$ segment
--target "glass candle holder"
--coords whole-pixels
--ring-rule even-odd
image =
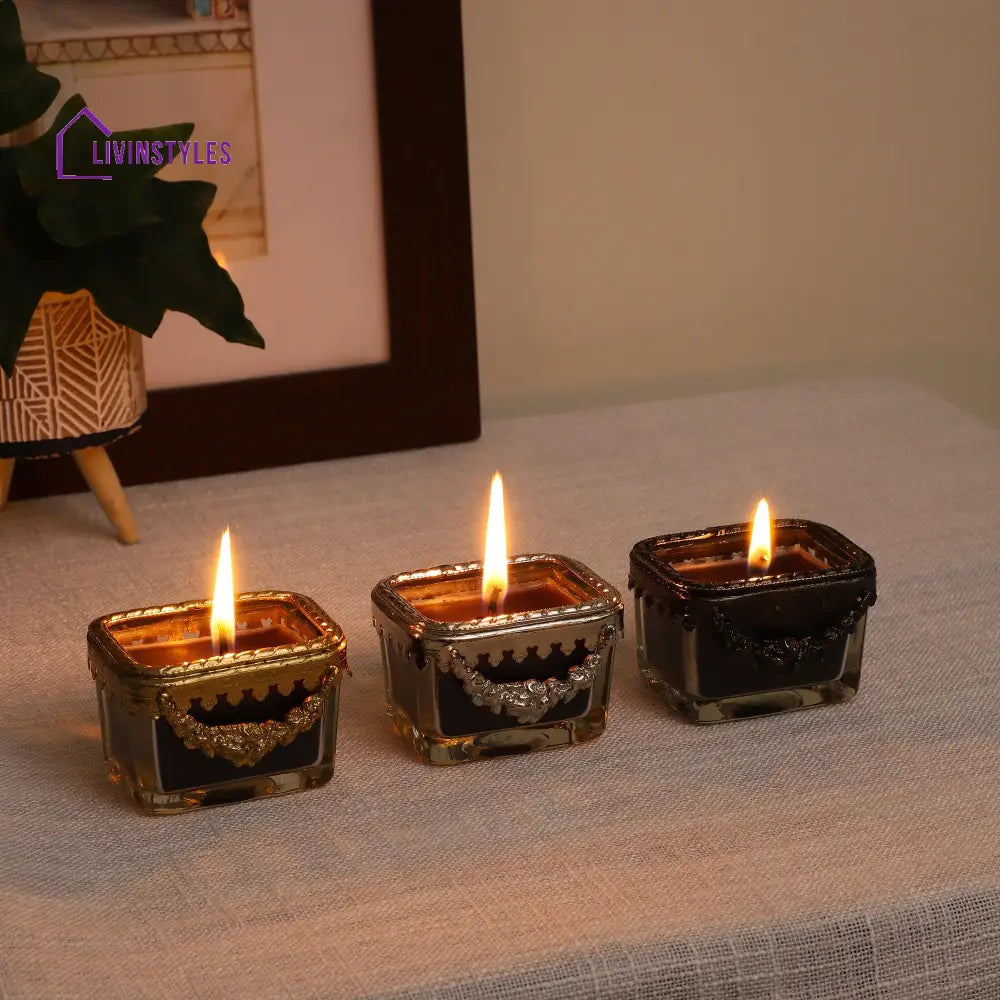
[[[481,593],[482,565],[477,563],[443,566],[400,574],[381,581],[373,590],[373,623],[379,635],[385,672],[387,708],[394,727],[420,757],[432,763],[446,764],[547,748],[597,738],[606,728],[610,684],[616,643],[623,631],[623,602],[618,592],[581,563],[563,556],[533,553],[508,559],[509,587],[501,614],[490,615],[484,610]]]
[[[867,612],[876,601],[876,570],[871,556],[832,528],[807,520],[781,519],[774,522],[775,546],[767,573],[751,575],[746,562],[751,525],[737,524],[649,538],[637,543],[631,552],[629,587],[635,591],[638,669],[668,705],[695,722],[710,723],[850,700],[859,689]]]
[[[346,641],[339,627],[311,599],[292,593],[258,592],[237,597],[234,652],[214,656],[210,628],[211,602],[202,601],[123,612],[96,619],[88,631],[88,662],[97,687],[104,755],[111,780],[123,783],[136,807],[149,814],[165,814],[321,786],[333,776],[340,682],[347,669]]]

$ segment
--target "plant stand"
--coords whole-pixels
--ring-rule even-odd
[[[120,541],[125,544],[132,544],[138,541],[138,531],[122,486],[105,447],[97,446],[82,449],[71,454],[88,486],[98,500],[108,519],[115,528]],[[0,511],[5,506],[13,473],[15,458],[0,459]]]
[[[139,540],[135,522],[119,479],[104,447],[91,447],[73,453],[73,457],[86,483],[97,499],[109,521],[116,528],[119,540],[125,544],[132,544]]]
[[[146,399],[141,340],[135,331],[109,320],[97,307],[88,291],[67,295],[47,292],[37,308],[17,360],[13,379],[0,374],[0,509],[6,501],[16,459],[38,459],[70,453],[123,543],[133,544],[139,536],[123,489],[104,446],[138,429],[145,411]]]

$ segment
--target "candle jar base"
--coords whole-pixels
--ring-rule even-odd
[[[662,678],[643,656],[639,656],[639,671],[654,692],[670,707],[683,716],[696,723],[709,724],[797,710],[827,704],[839,704],[852,700],[860,687],[860,666],[835,680],[762,692],[711,699],[702,698],[678,689]]]
[[[255,798],[268,797],[319,787],[331,779],[334,771],[336,722],[328,724],[326,715],[336,720],[336,692],[324,710],[324,716],[311,732],[299,735],[290,746],[276,748],[255,766],[238,766],[222,757],[198,759],[199,749],[186,747],[165,721],[131,713],[103,691],[99,703],[107,772],[111,782],[122,784],[134,806],[147,815],[168,815]],[[151,761],[132,749],[145,746],[152,747]]]
[[[875,565],[870,556],[839,533],[814,522],[787,519],[775,522],[775,573],[734,580],[730,567],[744,561],[750,525],[733,525],[647,539],[633,547],[629,584],[635,590],[638,670],[661,699],[684,717],[699,723],[714,723],[850,701],[859,689],[868,608],[875,602]]]
[[[389,704],[387,709],[394,731],[406,741],[417,756],[430,763],[449,765],[477,759],[506,756],[593,740],[605,731],[607,720],[607,708],[595,708],[585,716],[561,722],[527,725],[516,729],[508,728],[450,738],[430,735],[420,732],[406,712]]]
[[[97,687],[103,746],[109,777],[125,787],[134,805],[145,814],[162,815],[317,787],[330,780],[334,769],[340,680],[347,670],[344,635],[315,603],[298,595],[268,592],[242,595],[237,602],[236,650],[223,656],[212,655],[208,626],[211,605],[206,601],[127,612],[96,620],[88,632],[88,659]]]
[[[623,629],[623,604],[617,592],[583,565],[561,556],[533,555],[510,559],[508,603],[519,609],[510,613],[463,620],[462,615],[480,608],[481,566],[477,563],[438,567],[399,575],[382,581],[373,592],[373,623],[379,633],[386,679],[387,709],[393,727],[420,759],[437,764],[453,764],[567,745],[597,738],[605,730],[615,645]]]

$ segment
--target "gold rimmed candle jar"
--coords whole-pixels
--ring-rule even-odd
[[[321,786],[332,777],[335,757],[340,681],[348,670],[344,633],[315,602],[299,594],[272,591],[241,594],[234,602],[234,628],[212,628],[218,598],[116,613],[95,620],[88,631],[88,662],[97,687],[104,756],[111,779],[123,783],[136,807],[149,814],[165,814]]]
[[[648,538],[637,543],[631,552],[629,586],[635,592],[638,668],[655,691],[674,709],[696,722],[709,723],[851,700],[859,688],[867,613],[876,600],[876,572],[873,557],[835,530],[809,520],[781,519],[774,522],[766,553],[754,548],[751,524],[736,524]]]
[[[399,574],[381,581],[372,592],[373,623],[379,635],[385,673],[387,709],[395,729],[422,759],[444,765],[546,748],[597,738],[605,730],[615,646],[623,630],[623,601],[617,591],[580,562],[561,555],[531,554],[509,558],[502,554],[503,584],[490,582],[491,561],[497,570],[496,560],[441,566]]]

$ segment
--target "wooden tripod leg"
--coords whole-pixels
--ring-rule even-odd
[[[135,523],[122,487],[109,457],[104,447],[91,447],[74,452],[73,457],[89,487],[98,500],[109,520],[117,530],[119,540],[126,544],[132,544],[139,540]]]
[[[15,462],[15,458],[0,458],[0,510],[2,510],[6,503],[11,482]]]

